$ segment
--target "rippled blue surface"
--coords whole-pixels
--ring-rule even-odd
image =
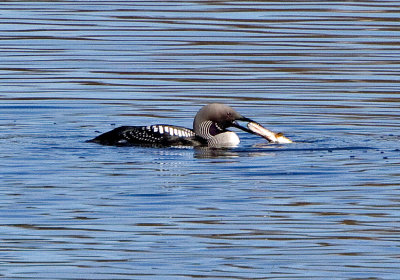
[[[30,2],[8,1],[1,4],[0,23],[0,131],[0,276],[5,279],[399,279],[399,139],[399,14],[397,1],[318,2],[222,1],[54,1]],[[84,141],[117,126],[166,123],[191,127],[194,115],[201,106],[211,102],[224,102],[275,131],[281,131],[297,142],[289,145],[271,145],[256,136],[238,132],[242,141],[238,148],[227,150],[197,150],[186,148],[105,147]]]

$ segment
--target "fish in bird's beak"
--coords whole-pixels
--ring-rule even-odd
[[[286,137],[281,133],[276,133],[269,130],[264,127],[260,124],[250,119],[245,117],[242,117],[237,120],[241,121],[245,121],[248,122],[246,127],[239,125],[235,120],[232,125],[233,126],[242,130],[249,133],[261,136],[267,140],[272,143],[282,144],[293,143],[293,141]]]
[[[259,135],[248,128],[240,125],[237,121],[242,121],[247,122],[249,123],[254,122],[254,121],[248,118],[241,116],[241,117],[232,122],[232,126],[242,130],[246,132],[252,134],[254,134]]]
[[[286,137],[281,133],[276,133],[269,130],[264,127],[258,123],[256,122],[250,122],[247,124],[247,128],[254,133],[268,140],[269,142],[274,143],[282,144],[293,143],[293,141]]]

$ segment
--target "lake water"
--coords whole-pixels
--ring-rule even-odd
[[[294,2],[246,1],[4,1],[0,6],[0,274],[2,279],[382,279],[398,279],[400,271],[400,109],[400,26],[398,1],[298,1]],[[84,141],[117,126],[165,123],[191,127],[194,115],[201,106],[213,102],[225,103],[274,131],[282,131],[297,143],[271,146],[262,138],[240,132],[241,146],[228,150],[196,150],[189,148],[106,147]]]

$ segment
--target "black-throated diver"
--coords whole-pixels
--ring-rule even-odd
[[[234,147],[238,145],[240,140],[236,133],[226,129],[230,127],[235,127],[252,134],[262,135],[250,129],[239,125],[236,121],[244,121],[250,123],[257,123],[243,116],[227,105],[216,103],[212,103],[201,108],[196,115],[193,124],[193,130],[186,128],[177,126],[160,124],[145,126],[122,126],[108,132],[102,134],[88,141],[104,145],[113,145],[117,146],[138,145],[165,146],[198,146],[221,147]]]

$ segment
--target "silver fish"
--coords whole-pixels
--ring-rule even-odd
[[[246,127],[254,133],[261,136],[266,139],[270,142],[273,143],[282,144],[293,143],[293,141],[286,137],[281,133],[276,133],[269,130],[265,128],[261,125],[255,122],[249,122]]]

